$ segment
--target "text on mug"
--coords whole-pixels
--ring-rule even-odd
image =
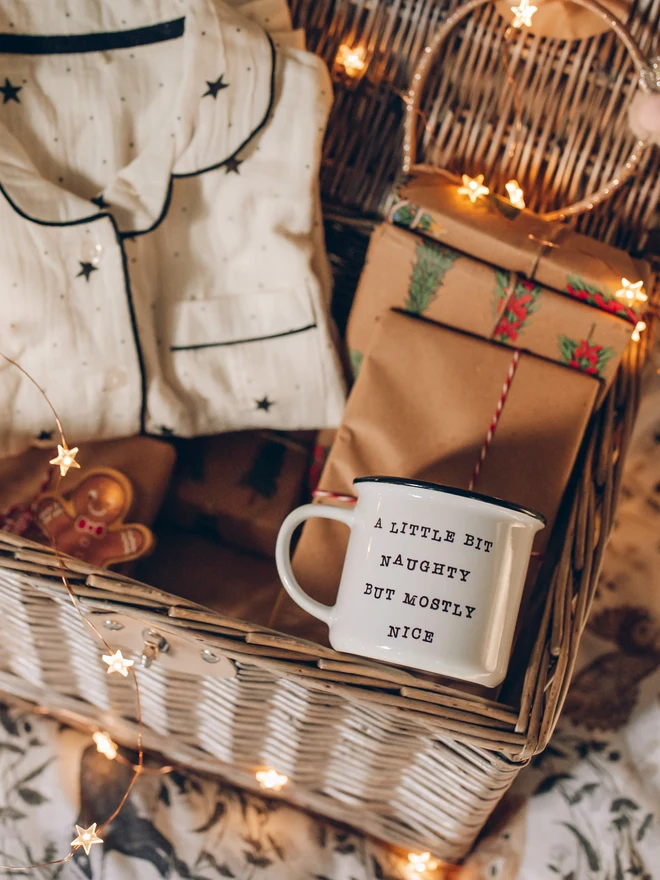
[[[400,566],[405,566],[408,571],[414,571],[419,563],[419,570],[425,573],[431,572],[433,574],[446,577],[450,579],[454,579],[456,574],[460,572],[460,582],[466,582],[471,571],[462,569],[442,563],[434,562],[430,560],[422,560],[406,557],[406,562],[404,563],[402,555],[399,553],[391,563],[392,555],[381,554],[380,567],[389,567],[390,564]]]
[[[442,611],[446,613],[451,613],[455,616],[463,617],[463,610],[465,610],[466,619],[472,619],[476,607],[457,603],[449,600],[406,592],[401,604],[424,608],[434,611]],[[396,594],[396,589],[379,587],[367,582],[365,586],[364,595],[370,595],[379,600],[391,601]]]

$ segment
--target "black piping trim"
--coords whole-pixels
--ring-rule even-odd
[[[236,157],[265,126],[271,113],[274,104],[275,92],[276,70],[276,50],[275,45],[269,33],[264,31],[270,45],[271,51],[271,67],[270,90],[270,96],[267,108],[263,119],[234,152],[221,161],[201,169],[181,174],[174,173],[172,177],[184,179],[197,176],[206,172],[218,169],[232,159]]]
[[[82,225],[104,218],[110,218],[116,229],[116,224],[113,217],[108,211],[97,212],[94,214],[74,220],[62,221],[49,221],[43,220],[30,216],[19,207],[12,199],[2,183],[0,183],[0,191],[8,203],[17,214],[23,218],[39,226],[52,227],[65,227]]]
[[[170,352],[177,352],[197,350],[211,348],[232,346],[242,344],[265,341],[294,335],[317,328],[317,324],[313,323],[299,328],[265,336],[255,337],[219,342],[196,344],[185,346],[174,346],[170,347]]]
[[[146,234],[153,231],[161,224],[168,212],[171,200],[173,184],[174,179],[181,179],[192,178],[220,168],[237,156],[261,131],[267,123],[273,108],[275,99],[276,69],[276,50],[274,42],[268,32],[264,32],[269,42],[271,50],[271,72],[269,101],[264,116],[260,122],[232,154],[220,161],[204,168],[181,174],[172,173],[166,199],[161,214],[150,228],[122,233],[126,238]]]
[[[258,125],[232,154],[216,164],[185,174],[171,174],[168,189],[161,214],[154,224],[149,229],[123,232],[119,230],[117,223],[113,215],[107,211],[100,211],[85,217],[67,221],[46,221],[28,215],[14,202],[0,181],[0,192],[12,209],[22,218],[39,226],[50,227],[70,227],[84,225],[105,218],[111,222],[121,254],[128,308],[141,377],[140,433],[145,434],[147,398],[147,387],[144,360],[137,324],[134,303],[123,240],[152,231],[163,221],[169,209],[171,202],[174,178],[194,177],[219,168],[239,153],[265,126],[273,108],[275,97],[276,67],[276,47],[268,32],[264,32],[271,48],[271,73],[269,102],[263,118]],[[265,338],[275,338],[311,329],[317,325],[313,324],[306,327]],[[238,344],[238,342],[217,343],[218,346]],[[248,339],[243,342],[257,341]]]
[[[120,250],[125,284],[125,289],[131,324],[140,373],[141,381],[140,433],[145,433],[146,401],[146,375],[143,355],[137,325],[133,297],[128,270],[127,260],[120,232],[113,216],[105,212],[94,215],[91,219],[95,220],[105,218],[110,221]],[[42,221],[31,217],[21,210],[11,199],[2,185],[0,183],[0,191],[14,211],[22,218],[37,225],[49,227],[85,225],[91,218],[85,218],[74,221],[57,223]]]
[[[172,199],[174,175],[171,173],[168,186],[161,213],[151,226],[143,230],[137,230],[120,232],[122,239],[131,239],[154,231],[163,221],[168,214]]]
[[[116,50],[167,41],[179,38],[185,33],[185,18],[181,17],[170,21],[148,26],[122,31],[64,35],[40,35],[0,33],[0,53],[33,55],[70,54]]]
[[[141,393],[140,418],[140,433],[145,434],[147,400],[147,391],[146,374],[142,349],[139,336],[133,296],[128,268],[127,257],[122,239],[114,218],[110,217],[120,251],[126,291],[127,301],[137,357],[140,371]]]
[[[274,104],[275,94],[276,64],[276,50],[273,41],[268,33],[264,32],[269,42],[271,49],[271,74],[269,102],[263,119],[232,154],[221,161],[205,168],[184,174],[171,174],[168,189],[161,214],[151,226],[143,230],[120,231],[112,214],[108,211],[101,211],[83,218],[69,221],[45,221],[30,216],[24,212],[12,201],[2,183],[0,183],[0,191],[14,210],[25,219],[42,226],[51,227],[63,227],[80,225],[91,222],[104,217],[110,217],[117,232],[118,240],[146,234],[153,231],[162,223],[168,212],[171,202],[174,178],[182,179],[198,176],[207,172],[218,169],[237,156],[266,125]]]

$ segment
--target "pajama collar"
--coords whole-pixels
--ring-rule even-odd
[[[112,215],[119,231],[125,234],[145,233],[156,227],[168,210],[173,178],[197,175],[231,161],[265,124],[273,103],[275,54],[271,39],[263,30],[222,3],[209,0],[187,0],[185,17],[131,29],[63,35],[18,33],[0,34],[0,54],[50,56],[93,51],[101,53],[99,63],[108,63],[114,49],[139,52],[141,44],[170,39],[183,55],[183,74],[167,126],[153,132],[143,150],[111,179],[94,203],[43,177],[17,138],[0,123],[0,191],[21,215],[40,224],[65,225],[85,222],[103,215],[106,207],[112,206]],[[7,81],[2,92],[4,102],[29,104],[29,83],[24,87]]]

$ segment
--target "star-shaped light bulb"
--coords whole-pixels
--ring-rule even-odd
[[[286,775],[278,773],[274,768],[267,768],[257,772],[255,775],[262,788],[275,791],[280,791],[288,782],[288,778]]]
[[[645,321],[638,321],[635,327],[631,336],[632,341],[636,342],[640,342],[640,334],[645,330],[647,325]]]
[[[410,853],[408,856],[409,866],[408,864],[409,872],[412,876],[434,871],[439,867],[438,863],[428,851],[423,853],[419,854]]]
[[[489,194],[489,188],[483,185],[484,175],[480,174],[474,179],[463,173],[462,178],[462,186],[458,188],[459,195],[466,195],[474,205],[478,199]]]
[[[76,460],[76,456],[79,450],[78,447],[70,449],[65,445],[63,446],[58,444],[58,454],[56,458],[52,459],[49,463],[60,468],[60,473],[62,477],[66,476],[70,468],[80,468],[81,466]]]
[[[102,754],[110,760],[114,760],[118,753],[117,745],[106,732],[96,731],[93,735],[93,740],[96,745],[98,752]]]
[[[508,182],[505,185],[509,200],[512,206],[521,210],[525,208],[524,194],[522,189],[519,185],[517,180],[513,179]]]
[[[519,28],[524,25],[526,27],[531,27],[532,23],[532,18],[536,11],[538,11],[538,7],[532,5],[529,0],[520,0],[520,5],[516,6],[510,7],[514,17],[512,24],[513,28]]]
[[[621,278],[621,288],[615,292],[616,297],[625,301],[627,305],[632,306],[639,302],[646,302],[648,298],[643,289],[643,281],[639,281],[634,283],[625,278]]]
[[[93,823],[89,828],[85,829],[76,824],[77,838],[71,842],[71,846],[75,848],[82,847],[84,850],[86,855],[89,855],[92,845],[97,844],[102,844],[103,840],[96,834],[97,823]]]
[[[123,656],[120,650],[117,650],[113,655],[103,655],[102,658],[105,663],[108,664],[108,675],[116,671],[124,677],[128,677],[128,669],[133,666],[135,661],[126,659]]]
[[[366,66],[365,51],[363,47],[351,47],[346,44],[341,44],[337,53],[336,60],[337,64],[344,68],[347,75],[353,78],[360,76],[363,72]]]

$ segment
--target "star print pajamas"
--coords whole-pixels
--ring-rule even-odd
[[[300,429],[338,425],[344,401],[344,387],[327,311],[328,291],[319,271],[318,166],[332,90],[326,69],[315,55],[284,45],[277,49],[263,29],[220,0],[160,0],[42,4],[36,0],[18,4],[3,0],[14,27],[0,36],[0,273],[3,312],[0,351],[19,362],[44,388],[75,442],[145,433],[188,436],[257,427]],[[0,456],[21,451],[53,424],[42,396],[16,368],[3,362],[0,366]]]

